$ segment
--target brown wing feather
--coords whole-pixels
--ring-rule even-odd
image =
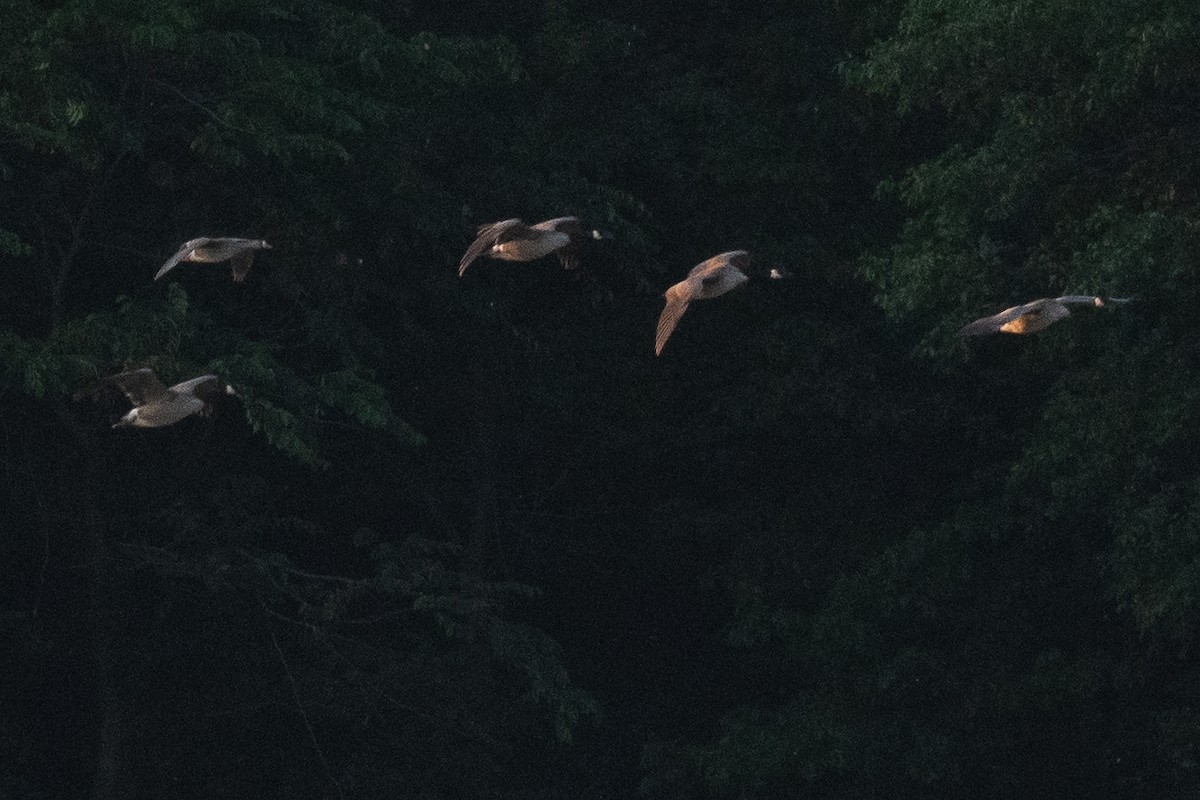
[[[963,336],[974,336],[994,334],[1001,331],[1002,327],[1028,314],[1038,314],[1050,308],[1060,308],[1066,311],[1065,307],[1053,300],[1040,299],[1008,308],[994,315],[976,320],[962,327],[959,333]]]
[[[686,280],[670,287],[665,294],[666,303],[657,324],[655,348],[656,356],[660,355],[664,346],[689,304],[692,297],[692,289]]]
[[[750,261],[749,252],[742,250],[722,253],[707,259],[694,267],[689,273],[689,277],[705,276],[730,264],[743,272],[748,268]]]
[[[540,232],[525,224],[517,220],[515,224],[508,224],[498,231],[493,241],[497,244],[515,240],[527,240],[537,238],[540,234]]]
[[[158,280],[164,275],[180,263],[183,258],[192,252],[195,248],[208,244],[211,240],[207,237],[199,237],[199,238],[187,241],[180,247],[174,255],[167,260],[156,274],[154,280]]]
[[[554,230],[569,235],[569,243],[555,251],[563,268],[567,270],[573,270],[579,268],[581,261],[581,242],[583,238],[582,227],[577,217],[566,217],[555,220]]]
[[[223,386],[215,375],[209,374],[187,380],[172,386],[168,391],[174,395],[189,393],[204,399],[223,393]]]
[[[569,243],[558,249],[556,253],[563,268],[567,270],[575,270],[581,265],[581,248],[574,238]]]
[[[750,254],[746,251],[740,250],[738,251],[732,251],[726,254],[726,262],[744,272],[748,270],[751,261]]]
[[[511,219],[479,226],[477,237],[469,247],[460,262],[459,269],[459,277],[463,275],[470,264],[488,250],[503,237],[511,238],[530,238],[531,234],[530,228],[518,219]]]
[[[108,379],[118,386],[134,406],[140,406],[158,399],[166,395],[167,389],[150,368],[141,368],[113,375]]]
[[[173,396],[186,393],[194,396],[203,402],[203,408],[197,413],[206,417],[211,414],[214,402],[227,392],[225,385],[214,375],[209,374],[191,379],[172,386],[168,391]]]
[[[975,336],[992,334],[998,332],[1001,326],[1027,312],[1030,304],[1023,304],[1018,306],[1011,307],[991,316],[978,319],[962,327],[959,332],[963,336]]]
[[[230,259],[232,278],[234,283],[243,283],[252,266],[254,258],[254,250],[245,250],[236,254]]]
[[[582,227],[578,218],[573,216],[569,216],[548,221],[553,223],[553,230],[567,234],[573,239],[577,239],[582,237]]]

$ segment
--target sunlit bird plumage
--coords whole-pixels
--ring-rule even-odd
[[[160,427],[174,424],[193,414],[208,415],[211,411],[213,402],[223,394],[236,395],[232,387],[222,383],[215,375],[203,375],[166,388],[150,368],[140,368],[111,376],[108,380],[116,384],[135,407],[112,427]]]
[[[747,251],[738,250],[719,254],[700,263],[689,272],[687,278],[668,288],[664,295],[666,302],[657,324],[655,347],[655,354],[659,355],[691,301],[715,298],[740,286],[750,280],[745,270],[749,267],[749,255]]]
[[[1037,332],[1071,315],[1068,305],[1085,305],[1100,307],[1105,305],[1104,299],[1098,296],[1084,295],[1067,295],[1054,298],[1042,298],[1006,309],[994,315],[976,320],[960,328],[961,336],[977,336],[998,333],[1025,334]],[[1120,303],[1129,302],[1129,298],[1110,298],[1109,302]]]
[[[579,219],[573,215],[549,220],[530,226],[515,218],[482,225],[478,228],[477,236],[460,261],[459,270],[460,278],[475,260],[481,256],[495,259],[513,261],[530,261],[555,253],[565,269],[571,270],[579,266],[580,242],[585,236]],[[599,232],[591,231],[592,238],[600,238]]]
[[[272,247],[264,240],[237,238],[222,238],[200,237],[184,243],[174,255],[165,262],[155,276],[156,281],[182,262],[215,263],[230,261],[233,281],[237,283],[243,282],[252,265],[255,252]]]

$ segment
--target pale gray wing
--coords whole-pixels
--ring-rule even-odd
[[[518,219],[511,219],[480,226],[477,233],[477,237],[469,247],[460,262],[459,274],[460,278],[472,262],[498,242],[513,239],[525,239],[532,238],[537,235],[531,228]]]
[[[165,397],[168,391],[151,368],[140,368],[111,376],[108,380],[115,382],[134,406],[140,406]]]
[[[1103,306],[1104,302],[1103,299],[1097,296],[1083,295],[1066,295],[1055,298],[1056,303],[1064,304]]]
[[[1002,325],[999,331],[1016,334],[1024,334],[1037,332],[1042,330],[1054,323],[1071,315],[1067,306],[1055,300],[1046,300],[1026,305],[1032,306],[1029,310],[1015,319]]]
[[[174,255],[165,262],[155,276],[154,280],[158,280],[164,275],[172,269],[183,259],[198,247],[208,244],[213,240],[207,237],[201,237],[196,239],[190,240],[184,243]]]
[[[192,394],[202,399],[207,399],[224,392],[224,386],[215,375],[207,374],[179,383],[170,387],[169,391],[172,396],[178,396],[186,394]]]
[[[252,266],[254,258],[254,249],[248,248],[238,252],[230,258],[232,278],[234,283],[243,283]]]
[[[665,294],[666,302],[657,324],[655,348],[656,356],[660,355],[664,346],[693,297],[693,288],[690,281],[686,280],[669,287]]]
[[[748,251],[740,250],[728,252],[715,257],[722,260],[729,265],[746,274],[750,266],[751,257]]]
[[[703,261],[690,271],[688,277],[700,277],[705,278],[725,267],[732,266],[744,273],[749,267],[750,259],[749,252],[742,250],[737,250],[719,254]]]
[[[556,251],[558,257],[563,268],[569,270],[577,269],[580,265],[580,256],[581,250],[580,243],[583,238],[582,226],[578,218],[573,216],[552,219],[542,224],[549,226],[552,230],[566,234],[570,237],[568,243]]]

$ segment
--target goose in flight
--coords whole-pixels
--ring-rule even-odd
[[[553,253],[557,254],[564,269],[573,270],[579,266],[579,243],[585,236],[578,217],[568,216],[549,220],[530,226],[515,218],[483,225],[478,228],[477,237],[464,254],[459,266],[459,277],[480,256],[509,261],[531,261]],[[592,230],[590,236],[596,239],[601,238],[600,232]]]
[[[243,282],[252,265],[255,251],[272,247],[264,240],[237,238],[220,238],[200,237],[185,242],[175,254],[166,261],[155,276],[156,281],[181,262],[191,262],[214,263],[230,260],[233,280],[236,284]]]
[[[960,335],[967,336],[987,335],[999,332],[1018,334],[1024,334],[1037,332],[1060,320],[1071,315],[1067,305],[1089,305],[1102,308],[1105,304],[1104,299],[1098,296],[1078,295],[1066,295],[1055,298],[1043,298],[1006,309],[994,315],[979,319],[964,326],[960,331]],[[1126,303],[1132,298],[1109,298],[1109,302]]]
[[[203,375],[175,385],[169,388],[165,387],[150,368],[140,368],[112,376],[107,380],[115,382],[135,407],[111,427],[159,427],[173,424],[193,414],[209,415],[213,401],[222,394],[237,395],[232,387],[222,383],[213,375]]]
[[[746,283],[750,279],[745,271],[749,265],[749,253],[743,249],[720,254],[702,262],[690,271],[686,279],[668,288],[665,293],[666,303],[658,321],[655,345],[656,356],[660,355],[665,344],[691,301],[718,297]]]

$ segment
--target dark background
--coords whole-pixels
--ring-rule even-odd
[[[361,0],[7,0],[0,44],[0,798],[537,798],[1196,797],[1200,764],[1200,335],[1195,253],[1200,235],[1200,6],[1165,0],[844,0],[686,5],[565,0],[428,3]],[[583,271],[481,260],[460,280],[455,268],[477,224],[517,216],[533,222],[567,213],[608,235],[585,244]],[[145,365],[170,383],[213,371],[243,396],[163,430],[109,430],[129,406],[102,378]],[[755,255],[748,286],[690,309],[659,359],[652,350],[662,291],[709,255],[743,247]],[[962,324],[1016,303],[1067,292],[1136,298],[1076,313],[1038,336],[959,339]],[[184,264],[155,284],[153,274],[182,241],[202,234],[268,238],[244,286],[231,284],[227,267]]]

